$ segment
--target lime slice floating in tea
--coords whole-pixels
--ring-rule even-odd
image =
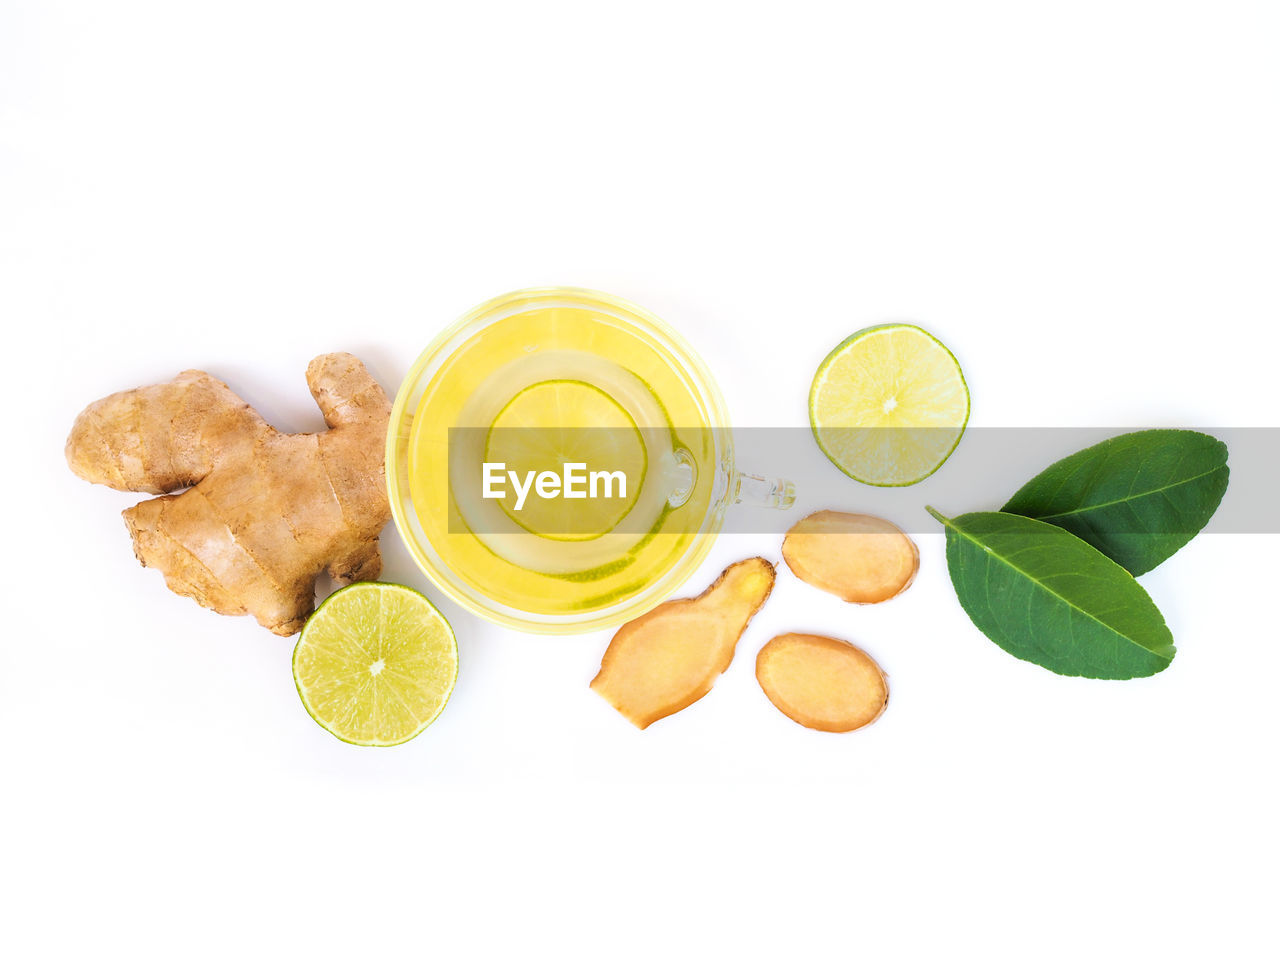
[[[293,677],[305,708],[319,724],[339,739],[358,745],[391,746],[412,739],[435,720],[449,699],[457,676],[457,645],[451,626],[425,596],[407,587],[391,583],[363,582],[346,587],[330,596],[306,622],[293,654]]]
[[[648,464],[643,437],[628,412],[603,390],[581,380],[548,380],[527,387],[510,400],[494,420],[486,442],[485,462],[505,464],[504,471],[514,471],[520,478],[547,471],[563,476],[565,464],[582,464],[583,481],[575,484],[575,492],[591,493],[590,475],[594,472],[622,472],[626,477],[625,490],[617,478],[596,480],[595,495],[572,499],[562,496],[540,497],[532,487],[518,511],[511,482],[506,483],[500,505],[518,525],[536,535],[559,540],[579,540],[597,537],[615,528],[636,502]]]
[[[864,483],[882,486],[904,486],[919,482],[937,470],[956,448],[969,416],[969,393],[958,361],[940,341],[919,327],[903,324],[887,324],[860,330],[838,345],[821,364],[813,381],[809,402],[811,424],[815,438],[826,456],[847,475]]]

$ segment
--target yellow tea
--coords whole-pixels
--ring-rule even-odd
[[[691,542],[704,533],[725,481],[716,459],[727,455],[716,441],[717,413],[709,409],[697,362],[661,333],[612,304],[593,305],[589,299],[547,297],[514,304],[458,343],[431,374],[414,410],[408,437],[408,490],[416,520],[438,561],[472,591],[515,611],[554,616],[582,614],[615,606],[654,585],[691,554]]]

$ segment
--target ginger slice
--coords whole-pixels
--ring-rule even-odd
[[[919,555],[915,543],[893,523],[870,515],[820,511],[800,520],[785,536],[782,553],[788,567],[803,581],[852,603],[878,603],[898,595],[912,583],[918,569]]]
[[[767,697],[787,717],[808,728],[830,732],[852,731],[873,722],[883,713],[888,701],[887,679],[875,660],[858,647],[844,641],[824,636],[788,633],[773,638],[759,652],[756,663],[757,680]]]
[[[687,707],[709,692],[716,678],[731,664],[739,637],[770,594],[775,580],[774,566],[758,556],[729,566],[706,591],[696,598],[669,601],[618,629],[604,655],[599,672],[590,687],[640,729]]]
[[[193,369],[168,382],[114,394],[92,404],[78,415],[65,448],[69,466],[79,477],[119,489],[170,495],[141,502],[123,513],[139,561],[163,572],[168,588],[224,615],[253,615],[263,627],[283,636],[298,632],[314,607],[316,577],[327,570],[338,583],[376,579],[382,569],[377,537],[390,517],[383,467],[384,445],[391,407],[385,393],[358,359],[344,352],[315,357],[305,373],[309,388],[330,429],[317,434],[281,434],[219,380]]]

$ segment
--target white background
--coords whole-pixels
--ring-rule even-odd
[[[367,751],[337,742],[307,718],[290,679],[291,642],[174,596],[134,561],[118,512],[139,498],[79,482],[64,466],[62,444],[77,410],[96,397],[199,366],[224,379],[284,429],[322,427],[301,375],[313,354],[345,348],[363,357],[390,392],[435,331],[475,303],[517,287],[562,282],[605,289],[647,306],[681,330],[715,370],[739,425],[803,425],[809,379],[827,349],[856,328],[891,318],[920,321],[954,348],[972,385],[974,426],[1274,425],[1280,248],[1279,17],[1272,3],[553,3],[5,2],[0,8],[0,311],[5,333],[4,601],[0,648],[0,951],[8,956],[389,955],[487,956],[1275,957],[1278,839],[1276,537],[1206,535],[1142,581],[1171,622],[1180,654],[1164,675],[1123,684],[1062,678],[1006,656],[970,626],[946,580],[941,535],[921,535],[922,572],[908,594],[880,608],[851,608],[782,574],[775,596],[742,638],[735,662],[706,699],[641,734],[587,689],[608,635],[536,639],[484,625],[426,588],[457,627],[460,685],[436,726],[403,748]],[[757,648],[786,628],[829,632],[861,643],[890,672],[894,702],[877,725],[844,737],[805,731],[773,710],[752,677]],[[724,539],[688,589],[701,589],[727,561],[780,554],[776,537]],[[389,529],[386,577],[425,586]],[[876,491],[849,482],[844,508],[876,511]]]

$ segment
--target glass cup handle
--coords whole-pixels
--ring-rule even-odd
[[[794,482],[778,478],[766,478],[756,475],[736,471],[733,484],[731,503],[745,503],[757,506],[776,509],[788,509],[794,504],[796,495]]]

